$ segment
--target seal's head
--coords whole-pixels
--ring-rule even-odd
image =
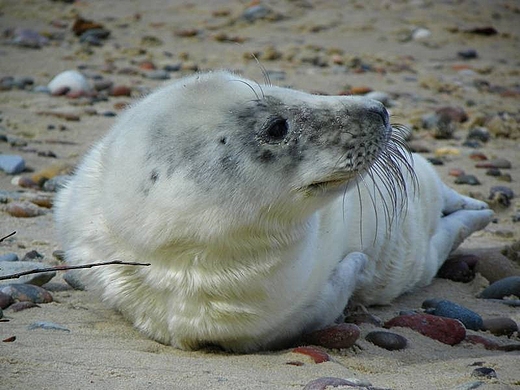
[[[396,134],[390,125],[388,113],[381,103],[361,97],[317,96],[284,88],[256,84],[226,72],[215,72],[192,77],[164,88],[143,101],[125,117],[119,127],[125,131],[125,144],[110,150],[112,161],[121,160],[121,164],[110,164],[111,167],[127,167],[130,159],[137,174],[125,183],[126,191],[117,191],[123,172],[112,171],[106,185],[113,187],[110,196],[128,197],[128,186],[134,186],[140,197],[138,209],[145,209],[136,224],[154,227],[149,232],[168,241],[171,236],[210,241],[227,231],[261,225],[258,220],[267,220],[271,223],[299,223],[332,198],[341,195],[354,180],[374,166],[376,173],[391,172],[393,181],[399,182],[401,175],[396,160],[404,161],[396,144]],[[120,230],[135,216],[135,210],[130,213],[112,206],[107,212],[107,221]],[[138,236],[130,239],[139,241]]]

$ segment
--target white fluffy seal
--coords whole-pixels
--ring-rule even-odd
[[[484,203],[460,195],[443,184],[429,163],[419,156],[409,154],[400,146],[400,129],[391,127],[386,109],[377,101],[356,97],[316,96],[293,90],[255,83],[226,72],[214,72],[181,79],[156,91],[128,110],[111,130],[86,156],[69,184],[57,197],[56,218],[68,261],[72,264],[114,260],[151,262],[151,267],[107,266],[89,270],[90,286],[100,291],[105,301],[122,312],[136,327],[154,340],[188,350],[216,344],[228,350],[242,352],[285,347],[303,334],[332,324],[342,313],[351,296],[365,304],[383,304],[414,287],[429,284],[448,254],[474,231],[483,228],[493,216]]]

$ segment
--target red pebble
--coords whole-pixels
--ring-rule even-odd
[[[143,61],[139,64],[139,68],[143,70],[155,70],[156,68],[156,67],[153,62],[149,61]]]
[[[131,88],[123,85],[118,85],[113,87],[112,87],[110,91],[110,96],[131,96]]]
[[[470,343],[473,344],[479,344],[484,345],[485,349],[492,350],[498,350],[501,346],[496,342],[485,337],[477,335],[467,335],[465,339],[465,341]]]
[[[482,161],[487,160],[487,156],[484,154],[480,152],[474,152],[470,154],[470,159],[478,161]]]
[[[337,325],[331,326],[305,335],[303,340],[307,343],[321,346],[327,348],[351,348],[360,335],[360,328],[354,324],[346,323],[342,323]]]
[[[466,335],[466,330],[464,326],[460,321],[453,319],[436,316],[428,314],[414,314],[410,315],[405,315],[396,317],[384,323],[386,328],[399,327],[404,327],[412,329],[428,337],[449,345],[454,345],[459,343],[465,339]]]
[[[465,174],[464,170],[457,168],[453,168],[449,170],[449,175],[451,176],[458,177],[464,175],[466,175]]]
[[[303,354],[309,356],[313,359],[316,364],[322,363],[331,360],[330,356],[324,351],[316,347],[310,346],[303,346],[295,348],[291,351],[294,353],[298,353]]]

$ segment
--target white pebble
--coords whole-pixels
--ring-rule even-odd
[[[91,87],[87,79],[80,72],[73,70],[69,70],[61,73],[54,77],[48,85],[48,87],[51,93],[52,94],[65,87],[69,88],[69,92],[87,92],[91,90]]]

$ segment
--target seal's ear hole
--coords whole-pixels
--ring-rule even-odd
[[[267,136],[274,141],[279,141],[286,137],[288,130],[288,124],[286,119],[282,118],[272,118],[268,124],[266,131]]]
[[[225,137],[221,137],[219,140],[220,143],[222,144],[226,144],[227,142],[227,138]]]

